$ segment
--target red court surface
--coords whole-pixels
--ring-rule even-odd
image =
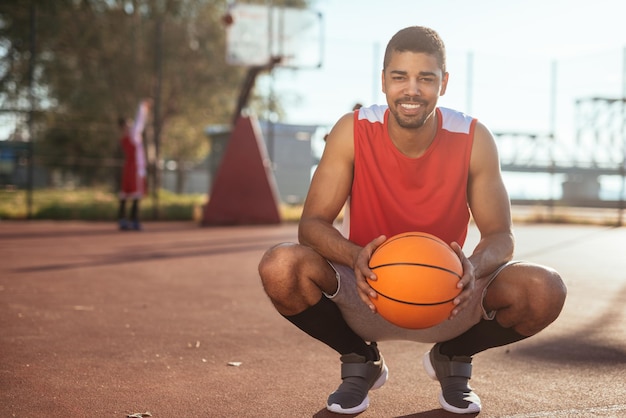
[[[154,418],[203,417],[339,417],[324,410],[327,396],[339,383],[339,358],[330,349],[300,332],[275,312],[261,289],[256,268],[264,249],[275,243],[296,238],[296,225],[202,228],[193,223],[146,223],[144,232],[119,232],[109,223],[1,221],[0,232],[0,417],[120,417],[149,411]],[[548,264],[561,272],[570,292],[562,316],[543,333],[522,342],[481,353],[475,357],[472,384],[484,403],[479,417],[626,417],[626,228],[561,225],[517,225],[517,258]],[[358,416],[430,418],[455,416],[442,410],[437,401],[438,385],[427,377],[421,366],[421,356],[430,345],[404,342],[380,342],[380,347],[390,369],[390,379],[384,387],[370,394],[371,407]],[[476,242],[476,232],[472,229],[465,251]]]

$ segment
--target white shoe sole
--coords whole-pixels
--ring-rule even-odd
[[[448,404],[443,396],[443,392],[440,390],[438,398],[439,402],[443,409],[449,412],[460,414],[467,414],[478,413],[481,411],[481,407],[480,400],[478,399],[470,401],[470,405],[465,409],[458,408],[452,405]],[[438,381],[435,370],[431,362],[430,357],[430,351],[428,351],[423,357],[422,361],[424,369],[429,377],[434,380]],[[474,393],[474,396],[478,397]]]
[[[350,408],[343,408],[338,404],[334,403],[330,405],[327,405],[327,409],[332,412],[340,414],[357,414],[366,410],[369,406],[369,397],[367,394],[363,401],[358,405],[354,407]],[[370,390],[374,390],[378,389],[384,385],[388,379],[388,369],[385,364],[382,373],[374,383]]]

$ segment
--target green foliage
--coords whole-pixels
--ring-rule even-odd
[[[26,137],[27,125],[32,128],[36,161],[67,178],[78,178],[82,186],[100,186],[113,183],[109,172],[120,165],[119,132],[116,122],[120,116],[133,118],[140,99],[152,96],[154,104],[145,135],[149,173],[156,173],[162,160],[192,163],[202,160],[210,150],[204,129],[208,125],[230,124],[246,69],[227,65],[225,58],[225,30],[222,18],[230,0],[13,0],[0,2],[0,109],[9,109],[22,116],[22,131],[12,136]],[[307,0],[276,0],[275,5],[305,7]],[[149,186],[159,189],[159,175],[155,175]],[[252,103],[251,107],[262,114],[264,104]],[[273,103],[280,113],[281,103]]]
[[[118,211],[118,199],[116,195],[104,189],[89,189],[67,190],[43,189],[34,191],[32,197],[32,219],[47,220],[116,221]],[[202,217],[202,208],[207,202],[207,196],[203,194],[187,194],[183,195],[161,190],[158,195],[159,201],[159,221],[192,221],[200,222]],[[0,220],[21,220],[26,219],[28,214],[27,198],[27,192],[22,190],[0,190]],[[280,210],[282,219],[286,222],[298,221],[302,210],[302,206],[281,205]],[[153,202],[151,198],[147,197],[141,201],[141,219],[147,221],[153,220]]]
[[[202,130],[205,125],[229,123],[245,69],[229,67],[225,61],[225,31],[220,19],[226,9],[226,0],[58,0],[26,2],[1,2],[0,11],[0,107],[29,110],[30,58],[34,57],[32,92],[35,103],[34,124],[37,156],[50,167],[58,167],[86,179],[87,184],[101,177],[98,167],[117,155],[119,132],[115,122],[119,116],[133,117],[138,103],[142,98],[152,97],[156,100],[146,134],[150,163],[155,164],[156,151],[166,151],[160,157],[197,162],[207,154],[206,138]],[[35,34],[35,54],[31,56],[29,36]],[[31,31],[31,17],[34,17],[36,32]],[[158,132],[159,147],[153,144]]]
[[[73,190],[34,190],[33,195],[32,219],[63,220],[114,221],[117,217],[118,205],[119,201],[116,195],[104,190],[83,189]],[[159,220],[169,221],[180,220],[196,220],[201,207],[206,201],[206,195],[178,195],[162,190],[159,194]],[[0,219],[27,219],[27,191],[0,191]],[[152,198],[144,198],[141,203],[141,219],[146,220],[152,220],[153,208]]]

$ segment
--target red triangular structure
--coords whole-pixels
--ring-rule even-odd
[[[249,117],[240,116],[237,120],[231,135],[215,178],[208,203],[204,208],[202,226],[217,225],[270,224],[281,223],[278,205],[278,196],[275,179],[270,167],[270,162],[257,120]]]

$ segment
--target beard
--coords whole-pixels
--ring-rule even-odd
[[[397,109],[401,102],[396,102],[394,107],[390,107],[390,112],[396,121],[399,126],[406,129],[417,129],[422,127],[426,122],[432,113],[427,111],[427,103],[421,101],[412,103],[419,103],[425,111],[421,115],[405,116],[400,114]]]

